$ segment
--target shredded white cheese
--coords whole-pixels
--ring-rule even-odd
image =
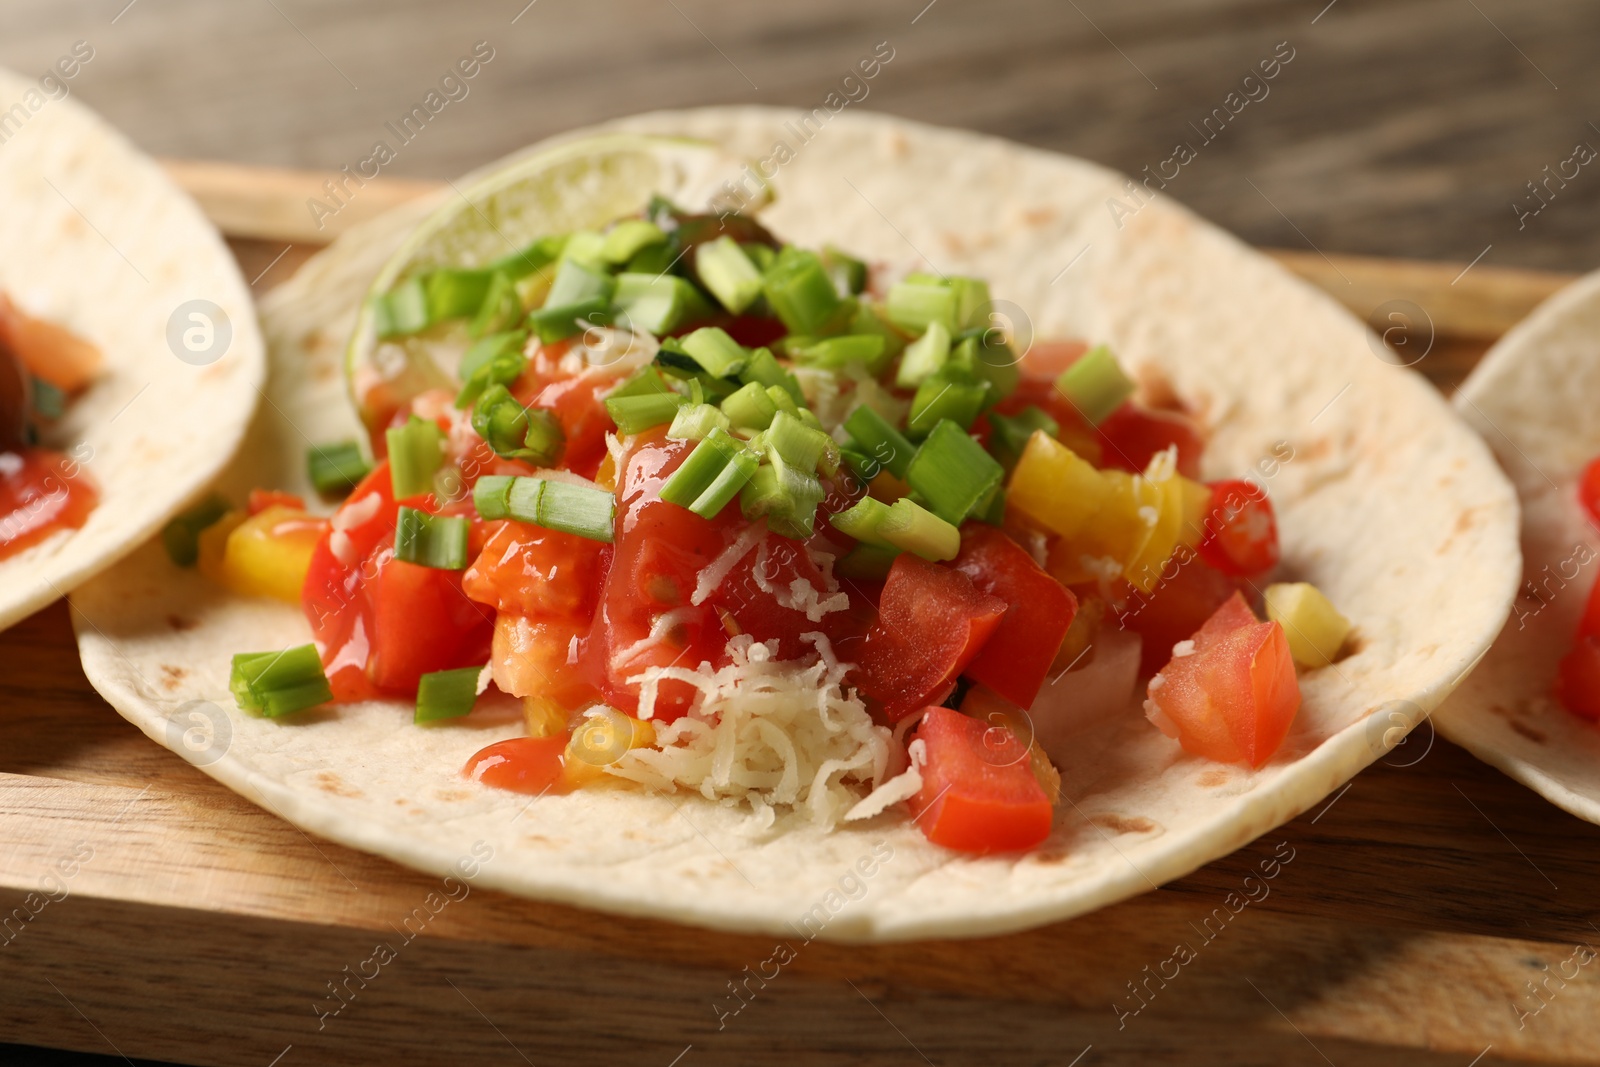
[[[1196,650],[1195,642],[1191,639],[1187,639],[1176,643],[1173,647],[1172,652],[1173,658],[1181,658],[1194,654]]]
[[[890,730],[873,723],[860,699],[842,683],[851,665],[838,662],[825,636],[815,633],[803,635],[817,655],[802,661],[777,661],[775,649],[742,634],[727,644],[731,662],[722,668],[651,667],[627,681],[641,687],[641,719],[651,713],[658,685],[675,679],[699,690],[689,714],[657,728],[657,747],[631,750],[605,770],[612,774],[666,792],[682,787],[728,804],[748,803],[757,826],[770,826],[778,809],[803,809],[818,826],[832,826],[860,802],[862,788],[880,784],[886,776],[891,750]]]
[[[915,796],[922,786],[920,768],[926,764],[926,747],[922,739],[915,739],[908,746],[909,765],[904,772],[880,785],[848,811],[844,818],[848,821],[870,818],[879,814],[890,806]]]
[[[699,573],[695,589],[690,600],[691,605],[699,606],[721,585],[736,564],[760,541],[764,541],[766,530],[764,524],[756,523],[748,527],[739,538]]]

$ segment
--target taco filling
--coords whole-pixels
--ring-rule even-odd
[[[277,717],[327,702],[413,697],[418,724],[467,715],[490,684],[524,703],[527,733],[480,751],[464,772],[481,784],[538,794],[609,785],[685,791],[750,807],[761,822],[798,809],[825,826],[901,806],[933,843],[972,853],[1030,848],[1048,836],[1061,784],[1053,760],[1087,726],[1143,705],[1151,722],[1200,757],[1259,767],[1280,747],[1300,705],[1296,668],[1322,668],[1338,656],[1350,624],[1309,584],[1265,585],[1280,558],[1273,506],[1255,482],[1200,482],[1201,425],[1159,381],[1135,385],[1108,349],[1066,340],[1033,343],[1022,355],[996,323],[983,279],[890,271],[837,250],[789,246],[745,215],[690,215],[660,200],[601,231],[552,236],[488,267],[417,270],[375,300],[380,349],[352,381],[376,463],[356,441],[311,450],[311,480],[327,495],[347,494],[330,518],[315,518],[299,499],[259,490],[243,510],[212,500],[169,527],[169,546],[234,590],[301,603],[313,642],[295,649],[235,656],[232,688],[242,709]]]
[[[50,537],[56,531],[82,528],[99,497],[89,477],[74,457],[40,445],[41,435],[62,417],[72,398],[88,386],[100,369],[101,352],[91,343],[56,324],[27,314],[16,306],[5,293],[0,293],[0,559],[7,558]]]

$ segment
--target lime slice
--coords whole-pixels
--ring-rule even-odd
[[[372,299],[419,272],[443,266],[474,268],[523,250],[543,236],[600,228],[619,218],[640,212],[657,193],[690,210],[715,211],[716,197],[744,176],[745,163],[714,145],[684,139],[616,134],[588,138],[510,158],[457,185],[455,194],[417,228],[377,274],[363,302],[346,354],[346,375],[351,397],[364,423],[372,429],[398,405],[426,388],[454,385],[454,366],[467,344],[464,327],[457,322],[400,342],[377,339]]]

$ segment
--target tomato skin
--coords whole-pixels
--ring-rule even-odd
[[[1277,622],[1259,622],[1240,594],[1233,595],[1193,637],[1193,652],[1174,656],[1149,685],[1149,699],[1165,718],[1164,732],[1170,724],[1185,751],[1221,762],[1244,763],[1256,769],[1268,761],[1284,740],[1300,704],[1300,693],[1286,638]]]
[[[1208,564],[1227,575],[1245,577],[1263,574],[1276,566],[1281,558],[1275,516],[1270,500],[1263,489],[1249,481],[1227,480],[1211,483],[1213,494],[1198,552]]]
[[[995,527],[973,523],[964,531],[961,552],[951,566],[969,577],[977,591],[998,598],[1009,606],[992,634],[966,666],[964,673],[1024,709],[1035,701],[1078,608],[1076,596],[1043,570],[1028,552]]]
[[[911,802],[915,822],[930,842],[957,851],[981,854],[1029,849],[1049,837],[1054,809],[1032,770],[1027,747],[1002,726],[991,726],[943,706],[928,706],[914,736],[926,747],[926,764],[921,768],[922,786]]]
[[[895,722],[950,695],[959,676],[1000,624],[1009,606],[1004,601],[980,592],[964,573],[920,559],[908,551],[895,559],[881,595],[878,618],[860,646],[857,671],[859,689],[882,703],[887,721]]]
[[[500,612],[557,620],[587,620],[593,615],[606,547],[600,542],[512,520],[483,524],[487,535],[482,548],[463,576],[462,585],[467,596]]]
[[[1579,500],[1592,524],[1600,527],[1600,457],[1596,457],[1585,467],[1579,483]]]
[[[1185,477],[1198,480],[1200,461],[1205,442],[1198,425],[1188,416],[1176,411],[1145,408],[1132,403],[1125,403],[1110,415],[1097,429],[1106,466],[1141,474],[1154,456],[1173,446],[1177,447],[1177,472]]]
[[[485,663],[491,636],[492,611],[469,600],[461,590],[461,573],[424,567],[393,559],[393,535],[399,503],[393,498],[388,463],[382,460],[351,494],[315,547],[302,592],[302,604],[337,701],[368,699],[381,695],[411,695],[422,673]],[[470,502],[438,509],[430,496],[419,496],[406,503],[431,511],[460,514],[471,510]]]

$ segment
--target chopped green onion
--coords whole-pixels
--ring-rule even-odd
[[[1058,376],[1055,386],[1093,426],[1097,426],[1133,394],[1136,384],[1125,374],[1108,348],[1102,344],[1082,356]]]
[[[614,293],[617,283],[615,278],[601,269],[591,267],[572,259],[563,259],[558,268],[546,302],[547,306],[560,306],[574,304],[595,299],[610,300]]]
[[[434,475],[442,464],[445,445],[444,434],[436,423],[413,415],[403,426],[387,429],[386,438],[393,494],[398,501],[431,491]]]
[[[657,275],[667,273],[675,264],[681,254],[676,241],[669,234],[669,239],[663,243],[647,246],[628,261],[623,270],[630,273],[642,273]]]
[[[841,370],[851,363],[858,363],[875,375],[886,362],[885,338],[878,334],[854,334],[822,339],[789,350],[795,361],[805,365],[830,370]]]
[[[315,645],[306,644],[278,652],[242,653],[232,656],[229,687],[241,710],[275,718],[294,713],[330,701],[332,693]]]
[[[731,426],[728,417],[715,406],[705,403],[691,403],[678,407],[666,436],[671,439],[686,439],[699,440],[706,437],[715,430],[727,431]]]
[[[741,380],[746,383],[755,382],[765,387],[776,385],[781,387],[798,403],[803,402],[803,394],[796,376],[779,364],[769,349],[762,347],[750,352],[745,366],[740,375]]]
[[[950,334],[956,332],[959,307],[959,296],[946,285],[914,282],[909,280],[898,283],[891,287],[886,300],[886,314],[891,323],[911,333],[920,334],[933,322],[940,322]]]
[[[474,486],[473,497],[474,505],[480,517],[489,520],[505,519],[509,517],[509,496],[514,480],[513,476],[489,475],[480,477]]]
[[[733,377],[743,370],[747,361],[747,352],[727,332],[719,327],[702,327],[682,338],[680,342],[682,349],[710,374],[717,377]]]
[[[521,252],[513,253],[490,265],[488,269],[493,273],[502,274],[515,281],[538,272],[560,257],[567,241],[566,235],[555,235],[538,239]]]
[[[742,449],[733,455],[711,483],[690,506],[690,510],[705,518],[714,518],[738,495],[760,467],[760,456],[748,449]]]
[[[603,489],[560,481],[528,477],[515,477],[507,496],[507,514],[509,518],[609,544],[614,538],[615,497]]]
[[[915,389],[939,371],[950,357],[951,334],[942,323],[936,321],[929,324],[922,337],[905,348],[896,376],[896,385],[904,389]]]
[[[988,327],[987,313],[991,305],[988,283],[981,279],[958,276],[951,276],[947,283],[956,298],[956,328],[963,330],[975,327]]]
[[[231,508],[230,502],[220,494],[212,493],[178,514],[164,526],[161,534],[163,544],[172,562],[181,567],[193,566],[197,562],[199,553],[198,538],[201,532],[221,519]]]
[[[913,400],[906,428],[911,437],[922,437],[943,420],[955,422],[963,430],[970,426],[981,412],[989,393],[987,382],[965,382],[956,380],[954,373],[941,372],[925,380],[918,388]]]
[[[740,243],[739,246],[763,274],[772,268],[777,258],[778,252],[768,245],[759,243]]]
[[[524,310],[514,281],[506,274],[494,273],[482,302],[469,328],[470,335],[475,338],[512,329],[523,319]]]
[[[850,334],[870,334],[883,337],[885,342],[884,357],[885,363],[900,355],[908,344],[903,334],[892,326],[882,317],[881,309],[865,301],[860,301],[846,332]]]
[[[605,406],[621,432],[626,435],[639,433],[652,427],[673,421],[679,408],[688,402],[686,398],[674,392],[668,392],[619,397],[614,394],[605,400]]]
[[[351,439],[310,448],[307,454],[308,475],[316,491],[323,496],[343,495],[361,481],[371,470],[371,466],[365,458],[359,443]]]
[[[479,666],[425,673],[419,679],[413,722],[419,724],[462,717],[470,713],[476,701],[478,681],[483,670]]]
[[[606,237],[599,233],[588,229],[571,233],[563,246],[560,257],[563,264],[569,261],[599,270],[605,266],[604,252]]]
[[[758,383],[750,382],[722,401],[722,410],[729,419],[732,426],[745,429],[762,430],[770,425],[778,409],[776,404],[766,389]]]
[[[454,403],[457,408],[464,409],[473,405],[490,385],[510,386],[522,374],[527,362],[523,352],[527,337],[526,330],[512,330],[485,336],[471,345],[461,359],[457,373],[463,383]]]
[[[527,315],[527,323],[543,344],[550,344],[581,332],[588,328],[608,326],[613,322],[609,299],[597,297],[592,299],[575,303],[555,305],[549,303]]]
[[[1002,480],[1004,473],[1000,464],[957,424],[943,419],[929,434],[909,466],[905,478],[914,491],[921,495],[933,513],[957,528]]]
[[[490,287],[492,275],[488,271],[450,268],[429,271],[422,279],[427,298],[429,324],[476,315],[484,303]]]
[[[926,509],[909,498],[902,498],[888,508],[888,513],[876,527],[878,537],[892,546],[908,551],[935,562],[953,559],[960,552],[960,534],[957,526]]]
[[[34,413],[41,418],[54,421],[64,416],[66,405],[66,392],[41,378],[32,377],[32,408]]]
[[[890,471],[897,479],[905,477],[915,451],[910,442],[874,409],[861,404],[852,411],[843,424],[859,451]]]
[[[442,570],[463,570],[468,564],[468,537],[470,525],[468,518],[436,515],[403,505],[397,512],[394,550],[395,558],[402,561]]]
[[[824,246],[820,259],[840,295],[853,295],[861,293],[866,288],[867,272],[866,264],[861,260],[851,256],[832,246]]]
[[[1059,436],[1059,423],[1046,412],[1034,404],[1011,416],[1006,416],[992,411],[989,416],[990,431],[988,447],[1008,472],[1020,458],[1028,440],[1035,431],[1042,430],[1051,437]]]
[[[786,413],[797,417],[802,410],[786,390],[778,386],[769,386],[765,391],[776,407],[778,413]]]
[[[747,519],[767,517],[769,528],[780,535],[802,540],[811,537],[814,531],[815,513],[824,496],[824,491],[818,478],[791,468],[778,453],[769,453],[770,464],[760,465],[740,493],[741,511]]]
[[[854,448],[842,447],[840,452],[841,460],[856,476],[863,483],[870,483],[880,472],[884,465],[874,458]]]
[[[699,279],[724,308],[735,315],[743,312],[761,296],[763,287],[761,272],[750,258],[730,236],[725,235],[699,245],[695,254],[695,267]]]
[[[780,409],[765,432],[767,448],[780,454],[788,465],[804,473],[814,473],[825,456],[837,453],[837,445],[825,432],[807,426],[796,416]],[[787,394],[777,390],[786,400]],[[831,461],[836,465],[836,455]]]
[[[887,578],[894,559],[902,552],[896,548],[860,543],[836,562],[835,570],[841,577],[865,581],[882,581]]]
[[[661,488],[660,495],[662,499],[686,508],[707,519],[714,518],[740,491],[758,469],[759,458],[754,452],[740,447],[740,443],[719,428],[702,440]]]
[[[863,543],[885,546],[889,543],[878,534],[878,528],[890,513],[890,505],[867,495],[849,508],[833,514],[830,518],[830,523],[841,532]]]
[[[763,278],[763,289],[771,308],[791,333],[812,334],[822,332],[840,310],[841,300],[819,258],[814,254],[790,246],[783,249]]]
[[[710,309],[691,283],[680,277],[670,274],[623,273],[618,275],[613,302],[630,327],[636,330],[658,335],[671,332],[684,323],[704,316]]]
[[[1006,510],[1006,492],[1005,485],[997,485],[987,501],[980,501],[975,510],[975,515],[983,522],[990,525],[999,526],[1004,526]]]
[[[645,248],[666,243],[667,235],[654,223],[641,219],[626,219],[616,223],[606,235],[601,250],[601,257],[605,262],[616,265],[626,264]]]
[[[646,366],[610,391],[607,398],[615,399],[633,396],[668,393],[672,391],[658,370],[652,366]]]
[[[1020,383],[1020,359],[996,328],[974,327],[965,332],[960,339],[963,345],[970,341],[972,345],[972,358],[967,362],[976,378],[988,381],[991,387],[987,403],[993,404],[1012,394]]]
[[[523,460],[541,466],[551,465],[559,455],[565,443],[564,433],[559,422],[552,413],[545,409],[524,407],[503,385],[493,384],[484,390],[474,406],[471,419],[473,428],[497,455],[506,458]]]
[[[374,300],[374,325],[378,338],[384,339],[417,333],[427,328],[430,324],[427,298],[421,278],[412,277]]]

